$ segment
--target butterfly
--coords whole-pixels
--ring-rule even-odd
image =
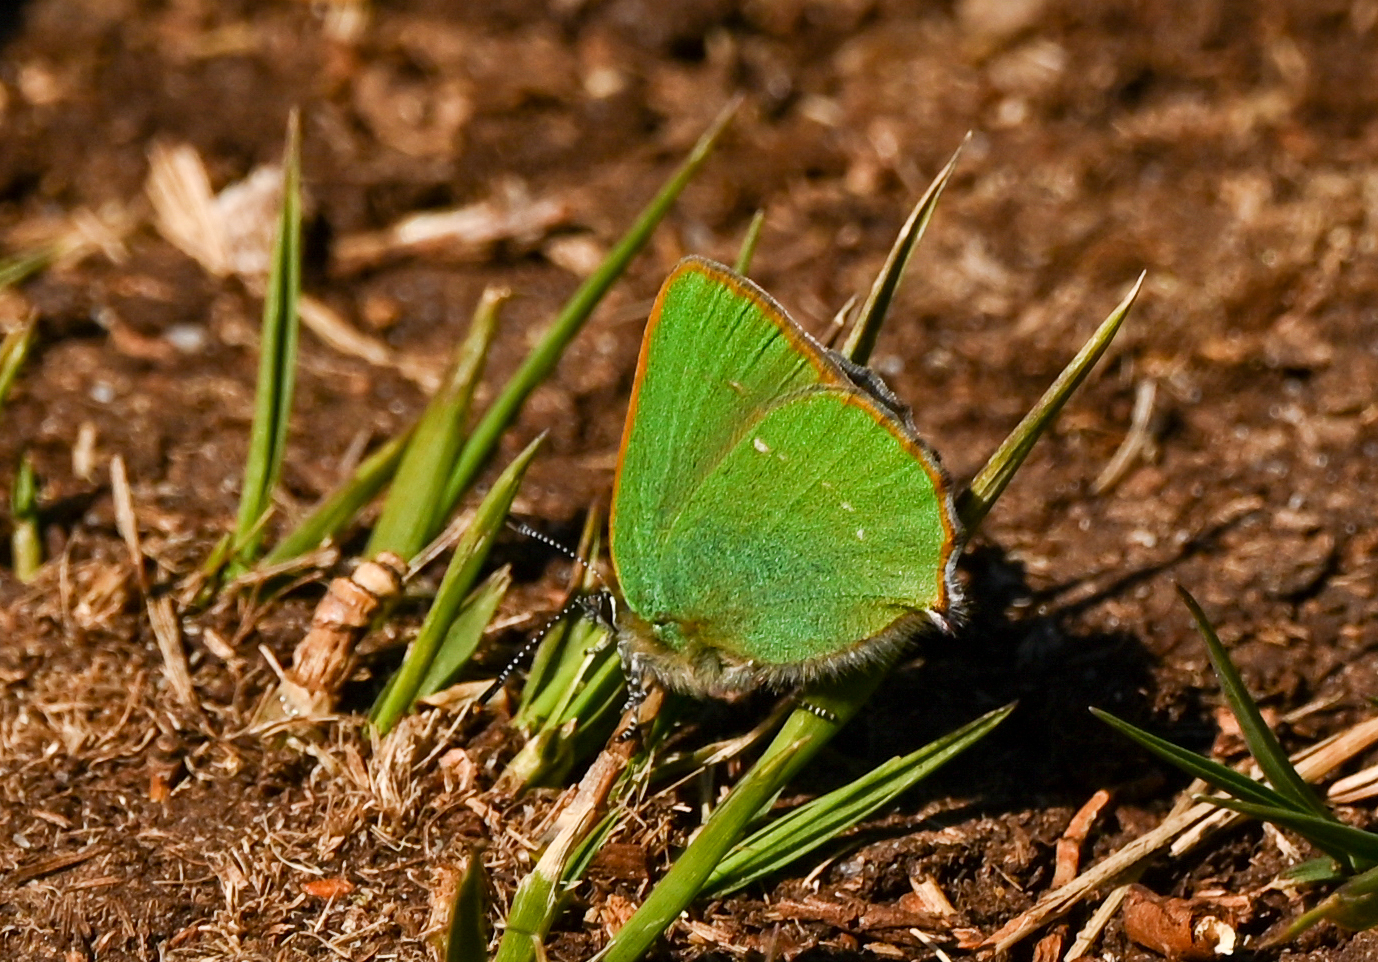
[[[953,506],[951,485],[931,448],[917,434],[908,411],[876,374],[815,342],[765,291],[723,265],[692,256],[682,261],[664,282],[646,326],[621,445],[610,518],[610,550],[623,601],[614,618],[619,653],[634,686],[650,677],[672,689],[697,695],[723,696],[760,687],[787,688],[888,658],[927,623],[946,628],[961,605],[954,567],[964,537]]]

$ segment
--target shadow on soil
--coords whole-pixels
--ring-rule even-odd
[[[878,692],[869,711],[838,738],[832,749],[859,771],[893,755],[907,753],[990,710],[1018,701],[1016,712],[981,743],[940,771],[919,790],[926,795],[980,796],[988,815],[1060,803],[1079,807],[1094,790],[1136,780],[1144,774],[1144,756],[1088,713],[1092,705],[1139,722],[1148,714],[1153,657],[1132,634],[1073,634],[1064,625],[1069,613],[1058,610],[1034,615],[1033,594],[1020,567],[996,547],[982,546],[964,559],[972,591],[967,622],[951,639],[929,639],[922,645],[922,658],[899,668]],[[823,761],[833,770],[837,757]]]

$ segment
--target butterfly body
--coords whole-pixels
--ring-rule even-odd
[[[718,696],[761,686],[786,687],[888,657],[926,623],[946,624],[959,601],[954,567],[961,540],[948,481],[932,451],[918,437],[904,408],[874,375],[816,344],[764,291],[719,264],[689,257],[666,280],[647,325],[620,454],[611,525],[611,553],[625,602],[617,618],[618,645],[633,677],[650,674],[672,689]]]

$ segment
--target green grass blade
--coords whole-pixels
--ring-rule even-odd
[[[697,143],[686,160],[651,202],[598,268],[580,287],[564,306],[551,326],[491,404],[466,441],[441,503],[442,513],[448,514],[482,467],[501,435],[517,415],[528,395],[551,373],[567,345],[580,330],[597,305],[634,256],[640,251],[677,197],[706,161],[737,108],[739,101],[735,101],[723,111]]]
[[[488,625],[511,584],[512,579],[510,565],[493,572],[466,600],[450,627],[418,689],[418,698],[424,698],[451,684],[476,650]]]
[[[11,536],[12,562],[14,574],[21,583],[28,584],[34,580],[43,562],[37,503],[37,482],[30,455],[26,451],[21,458],[15,474],[11,494],[11,505],[13,529]]]
[[[750,221],[734,266],[736,272],[744,276],[748,274],[758,244],[765,219],[765,210],[757,210]]]
[[[637,962],[661,934],[699,893],[717,865],[766,803],[797,769],[795,749],[803,748],[807,743],[803,738],[787,743],[781,741],[795,719],[791,719],[766,754],[738,783],[712,814],[692,843],[677,857],[669,870],[638,909],[606,947],[600,962]]]
[[[1320,921],[1327,920],[1352,931],[1366,930],[1378,924],[1378,867],[1356,876],[1328,896],[1314,908],[1297,918],[1282,934],[1279,941],[1286,941],[1294,938],[1308,928]]]
[[[1151,734],[1097,708],[1090,708],[1095,716],[1144,748],[1190,775],[1238,798],[1262,805],[1286,808],[1295,807],[1289,799],[1273,789],[1215,761],[1180,747],[1171,742]]]
[[[0,405],[5,402],[21,367],[27,356],[33,341],[36,328],[35,320],[31,317],[18,328],[8,333],[0,343]]]
[[[1193,597],[1179,585],[1176,589],[1190,611],[1203,640],[1225,696],[1237,720],[1246,743],[1264,775],[1278,792],[1290,800],[1297,809],[1310,812],[1319,817],[1334,820],[1333,816],[1292,765],[1285,751],[1267,725],[1210,623]]]
[[[718,898],[776,871],[826,843],[891,803],[895,798],[985,736],[1012,712],[1013,704],[989,713],[903,758],[894,758],[848,785],[820,797],[783,816],[735,846],[707,880],[704,894]]]
[[[389,731],[401,716],[410,711],[418,696],[419,688],[460,606],[474,583],[496,535],[501,529],[523,477],[543,439],[543,435],[536,439],[504,470],[478,508],[473,519],[458,543],[437,594],[418,634],[409,647],[402,664],[372,713],[371,721],[380,734]]]
[[[530,695],[512,722],[523,730],[531,731],[546,724],[551,718],[556,717],[569,702],[590,666],[590,648],[594,643],[596,626],[575,615],[570,615],[554,628],[546,640],[552,641],[558,646],[552,649],[541,677],[541,685],[536,689],[528,682],[524,695]]]
[[[621,665],[612,646],[605,644],[591,651],[586,632],[570,632],[579,636],[566,647],[565,656],[579,656],[573,671],[566,674],[563,670],[552,676],[553,682],[543,694],[554,699],[547,709],[543,707],[540,727],[510,761],[495,782],[495,786],[502,794],[515,795],[534,784],[550,784],[580,758],[598,752],[620,717],[619,709],[625,700]],[[593,631],[601,633],[606,630],[594,627]]]
[[[567,887],[582,878],[600,849],[606,843],[613,833],[626,819],[628,812],[625,808],[619,808],[607,813],[596,827],[574,848],[566,865],[563,880]]]
[[[840,352],[857,364],[865,364],[872,352],[885,318],[914,251],[927,229],[942,193],[954,170],[962,149],[969,135],[934,179],[911,213],[900,231],[884,265],[878,275],[853,328]]]
[[[610,744],[584,775],[575,794],[561,814],[555,837],[546,847],[536,864],[520,884],[512,900],[505,931],[495,956],[495,962],[526,962],[544,956],[541,946],[569,890],[570,867],[577,861],[586,864],[590,854],[583,843],[606,826],[605,804],[609,794],[618,790],[625,796],[633,784],[628,772],[629,744]]]
[[[347,481],[312,510],[300,524],[265,556],[261,564],[265,567],[281,564],[315,549],[328,539],[336,538],[378,494],[394,476],[415,428],[413,427],[390,440],[366,458]]]
[[[1142,274],[1127,295],[1106,319],[1032,409],[996,451],[957,502],[957,512],[968,532],[974,531],[1006,488],[1036,442],[1056,417],[1065,403],[1109,346],[1141,290],[1145,278]]]
[[[0,261],[0,289],[14,285],[43,270],[53,262],[61,252],[57,244],[49,244],[19,253]]]
[[[1296,811],[1293,807],[1283,807],[1256,804],[1238,799],[1203,796],[1202,799],[1218,806],[1291,829],[1333,857],[1352,861],[1357,860],[1368,866],[1378,862],[1378,835],[1355,828],[1328,817],[1321,817]]]
[[[486,876],[479,853],[471,851],[452,905],[450,923],[444,939],[441,955],[445,962],[478,962],[486,957],[488,942],[486,915],[487,909]]]
[[[585,693],[587,688],[599,674],[609,667],[619,667],[619,659],[615,657],[614,646],[608,644],[607,630],[588,621],[578,621],[570,627],[568,649],[579,657],[580,665],[568,680],[560,680],[550,686],[560,696],[551,706],[543,725],[560,725],[571,720],[580,720],[582,711],[589,709],[590,699]],[[601,701],[602,697],[596,697],[594,701]]]
[[[1312,859],[1283,870],[1277,878],[1296,886],[1321,884],[1342,882],[1348,876],[1332,858],[1322,857]]]
[[[519,707],[509,723],[518,731],[529,734],[538,729],[562,697],[562,691],[578,671],[582,656],[574,647],[566,643],[574,626],[570,618],[564,617],[548,627],[540,640],[523,688]]]
[[[893,660],[873,669],[811,686],[804,695],[813,710],[795,709],[758,761],[743,775],[645,901],[608,946],[605,962],[635,962],[696,896],[715,868],[769,801],[851,719],[879,685]]]
[[[625,678],[621,670],[620,659],[616,658],[610,647],[610,652],[603,664],[599,665],[589,683],[580,693],[579,699],[571,706],[571,713],[580,720],[571,739],[571,757],[578,763],[595,755],[614,731],[621,719],[627,698]]]
[[[442,529],[449,512],[438,511],[464,440],[464,431],[470,404],[496,331],[501,306],[510,298],[510,291],[488,287],[480,299],[466,337],[459,349],[445,382],[427,405],[397,470],[390,492],[364,554],[371,557],[386,549],[410,560]]]
[[[285,455],[291,405],[295,384],[299,329],[298,303],[301,279],[301,226],[299,125],[295,112],[289,122],[284,167],[282,203],[264,305],[255,411],[234,538],[240,563],[252,562],[262,538],[263,521],[271,506],[273,494]]]

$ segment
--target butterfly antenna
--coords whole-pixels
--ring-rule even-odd
[[[601,587],[600,592],[606,592],[607,588],[601,576],[590,560],[565,544],[533,528],[524,522],[509,518],[507,522],[508,527],[517,533],[535,540],[560,553],[581,566],[584,571],[591,572]]]
[[[561,553],[570,559],[586,566],[588,562],[576,551],[559,541],[535,529],[523,522],[509,518],[506,523],[511,529],[522,535],[535,540]]]
[[[577,612],[583,617],[611,629],[613,617],[613,601],[610,593],[605,590],[588,595],[581,595],[570,600],[542,626],[540,630],[524,643],[501,670],[479,699],[480,704],[486,703],[501,689],[520,666],[536,649],[557,623],[570,614]]]

